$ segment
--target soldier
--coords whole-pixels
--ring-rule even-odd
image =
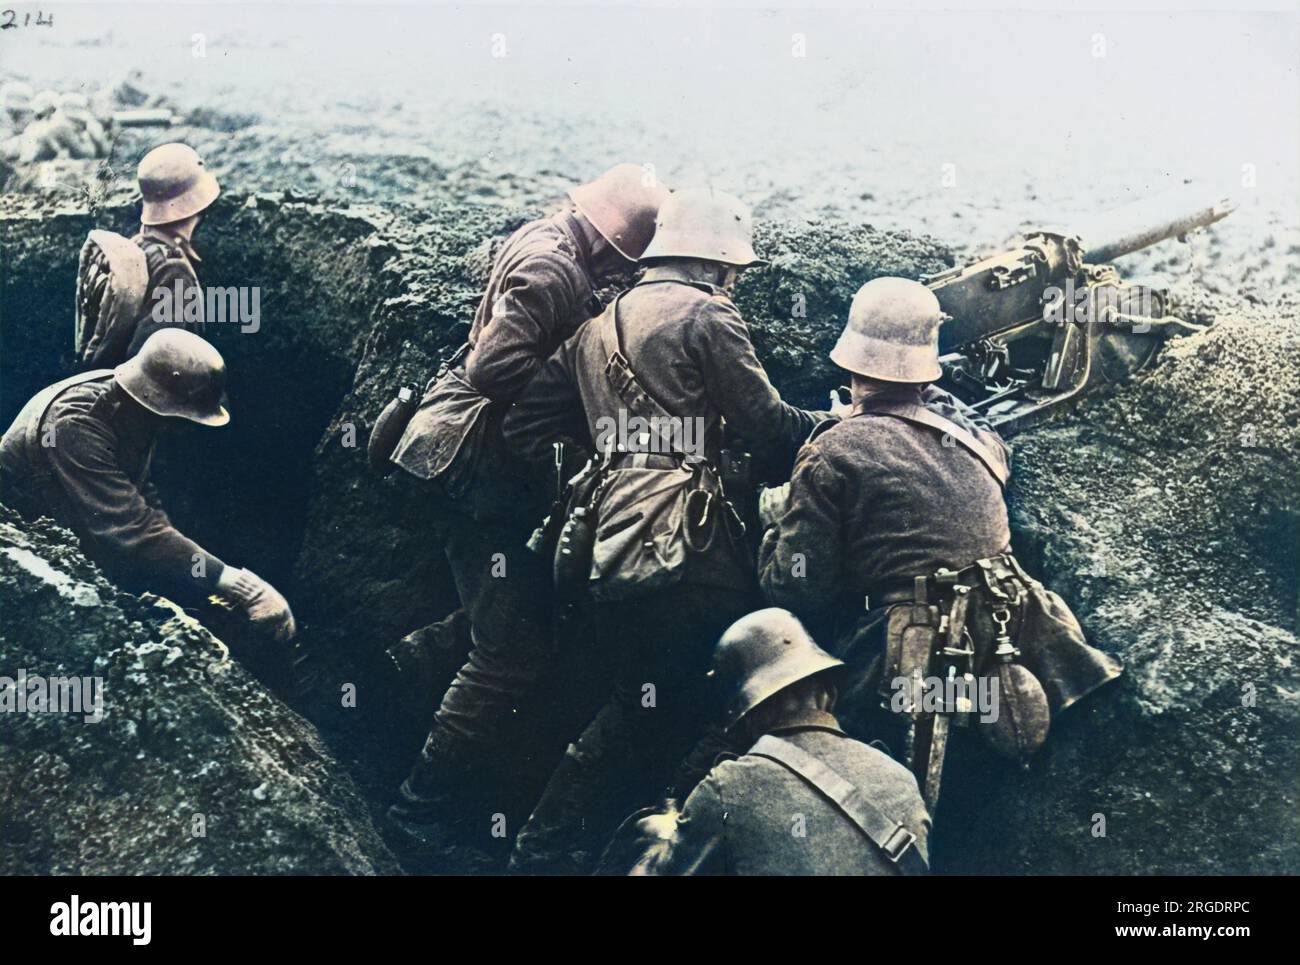
[[[431,383],[392,455],[392,461],[415,478],[428,481],[442,521],[445,550],[469,624],[473,644],[468,659],[443,697],[426,742],[388,817],[399,829],[418,839],[430,836],[430,826],[458,820],[487,834],[490,814],[503,810],[503,785],[527,783],[519,767],[529,765],[537,723],[523,708],[538,698],[538,680],[552,658],[550,566],[525,549],[530,533],[545,510],[545,499],[526,482],[524,468],[505,452],[499,420],[559,344],[601,308],[594,291],[600,282],[632,268],[654,232],[654,218],[665,189],[642,167],[624,163],[570,192],[571,209],[525,225],[511,236],[496,258],[465,347]],[[476,808],[461,791],[473,782],[489,808],[475,824]]]
[[[843,663],[820,649],[792,613],[774,607],[747,615],[726,631],[715,650],[713,673],[726,698],[726,730],[749,750],[739,756],[725,754],[687,799],[683,810],[644,816],[634,825],[641,835],[640,850],[630,873],[642,875],[887,875],[927,873],[930,821],[912,773],[882,752],[845,736],[832,712]]]
[[[181,330],[166,330],[152,335],[138,355],[114,369],[85,372],[45,388],[28,402],[0,441],[0,499],[27,517],[48,516],[77,533],[88,555],[128,590],[167,593],[187,604],[215,592],[237,602],[254,625],[284,640],[294,634],[294,620],[286,601],[273,587],[249,571],[228,565],[174,529],[149,478],[155,442],[161,433],[188,423],[223,427],[230,418],[221,401],[225,368],[219,352],[201,338]]]
[[[718,484],[725,419],[731,439],[744,438],[761,465],[789,463],[799,444],[824,416],[784,404],[755,355],[746,324],[728,294],[739,271],[760,261],[752,248],[750,213],[740,200],[701,188],[673,193],[663,206],[653,240],[641,259],[647,268],[641,280],[559,349],[504,420],[506,440],[526,460],[543,461],[553,440],[567,439],[606,454],[600,473],[601,497],[580,509],[592,515],[594,566],[578,576],[577,620],[583,639],[600,642],[591,662],[612,661],[612,696],[566,754],[516,843],[511,863],[515,871],[586,870],[624,814],[657,795],[707,723],[707,700],[702,692],[711,648],[724,629],[754,606],[756,595],[753,560],[733,505]],[[650,418],[691,432],[660,431],[656,439],[613,438],[611,428]]]
[[[970,451],[939,431],[898,417],[879,415],[873,410],[894,403],[923,406],[976,435],[1005,475],[1010,451],[984,420],[930,383],[941,376],[936,342],[942,313],[935,295],[919,281],[881,277],[863,285],[853,300],[846,329],[831,353],[831,361],[851,374],[853,407],[849,418],[821,428],[800,452],[790,481],[788,507],[765,535],[760,552],[761,582],[769,603],[793,610],[818,639],[842,641],[862,622],[865,598],[889,590],[910,588],[912,577],[1007,551],[1011,539],[1001,481]]]
[[[897,731],[903,716],[877,716],[887,686],[912,670],[932,675],[931,655],[941,653],[957,678],[1001,673],[995,666],[1022,661],[1047,688],[1055,712],[1120,673],[1113,659],[1087,646],[1065,604],[1025,574],[1013,557],[1004,490],[1009,472],[1009,450],[987,422],[930,382],[939,378],[938,331],[943,317],[937,297],[922,283],[899,278],[878,278],[863,285],[853,300],[846,327],[830,358],[852,375],[853,406],[849,417],[818,430],[798,454],[786,504],[764,536],[759,556],[761,585],[770,604],[790,609],[854,669],[840,701],[849,734],[888,737],[923,772],[926,751],[916,756]],[[1016,715],[1002,714],[1003,725],[1028,729],[1008,736],[1016,751],[1034,748],[1047,734],[1039,684],[1022,676],[1013,681],[1025,698]],[[904,666],[921,631],[931,642],[915,666]],[[937,793],[937,771],[923,789],[932,811]]]
[[[178,142],[152,149],[139,163],[137,178],[143,200],[139,231],[131,240],[105,230],[92,231],[81,252],[76,301],[78,315],[76,355],[81,368],[110,368],[133,356],[153,333],[166,327],[181,327],[201,333],[204,322],[203,295],[195,269],[200,259],[192,244],[192,237],[207,210],[220,194],[220,186],[194,149]]]

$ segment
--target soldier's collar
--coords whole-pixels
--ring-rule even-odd
[[[146,440],[156,435],[162,418],[156,416],[129,395],[114,378],[110,384],[110,389],[98,399],[95,404],[104,406],[104,410],[118,430],[138,439]]]
[[[851,414],[855,416],[870,410],[873,404],[879,402],[902,400],[920,402],[921,393],[926,384],[922,383],[901,383],[895,386],[872,394],[852,405]]]
[[[811,709],[780,721],[768,729],[768,733],[779,734],[797,730],[816,729],[831,731],[842,736],[844,734],[836,717],[827,711],[815,710]]]
[[[705,281],[691,279],[675,275],[658,276],[649,272],[640,279],[632,287],[640,287],[655,284],[678,284],[696,288],[712,296],[722,295],[730,298],[725,289]]]
[[[187,239],[162,230],[159,226],[150,225],[142,227],[141,236],[162,241],[179,249],[191,263],[197,264],[202,261],[191,242]]]

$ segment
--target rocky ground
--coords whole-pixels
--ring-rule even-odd
[[[86,676],[102,679],[104,719],[87,723],[83,713],[0,713],[0,874],[392,874],[400,868],[373,828],[362,794],[310,724],[266,691],[207,629],[166,600],[121,594],[81,556],[70,533],[48,524],[26,525],[0,506],[0,649],[5,675]]]

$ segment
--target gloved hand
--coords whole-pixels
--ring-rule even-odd
[[[829,410],[832,416],[836,418],[843,419],[848,418],[852,411],[853,406],[851,402],[845,402],[841,401],[841,394],[836,390],[830,391],[830,405]]]
[[[217,583],[217,591],[231,598],[242,606],[251,623],[258,628],[269,632],[278,640],[289,640],[296,634],[296,627],[292,613],[285,598],[267,582],[249,570],[226,566]]]
[[[765,529],[774,525],[785,512],[788,507],[790,496],[790,486],[788,482],[778,487],[764,487],[759,494],[758,509],[760,521]]]
[[[628,872],[627,876],[653,876],[670,860],[675,840],[680,813],[678,801],[670,799],[662,803],[658,809],[643,809],[633,826],[635,848],[638,856]]]

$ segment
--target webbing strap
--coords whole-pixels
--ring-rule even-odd
[[[905,875],[923,875],[928,873],[928,863],[915,844],[917,837],[900,822],[890,818],[864,797],[859,789],[832,768],[787,740],[769,734],[762,736],[748,753],[769,759],[785,767],[819,792],[839,808],[870,841]]]
[[[652,426],[659,424],[669,429],[667,438],[659,438],[674,452],[687,458],[691,455],[680,446],[678,436],[670,429],[680,421],[673,416],[656,400],[641,385],[622,351],[618,330],[618,305],[622,297],[621,293],[596,321],[607,360],[605,373],[612,387],[631,415],[647,421],[647,431],[653,431]]]
[[[28,402],[16,421],[27,419],[24,434],[25,444],[30,447],[38,447],[40,435],[40,427],[47,412],[57,398],[70,388],[88,382],[110,377],[115,373],[112,369],[97,369],[79,373],[45,388]]]
[[[979,459],[993,476],[1000,486],[1005,487],[1010,475],[1009,469],[1005,462],[970,431],[921,404],[884,399],[873,401],[868,399],[855,406],[855,411],[870,414],[886,415],[932,428],[951,437]]]

